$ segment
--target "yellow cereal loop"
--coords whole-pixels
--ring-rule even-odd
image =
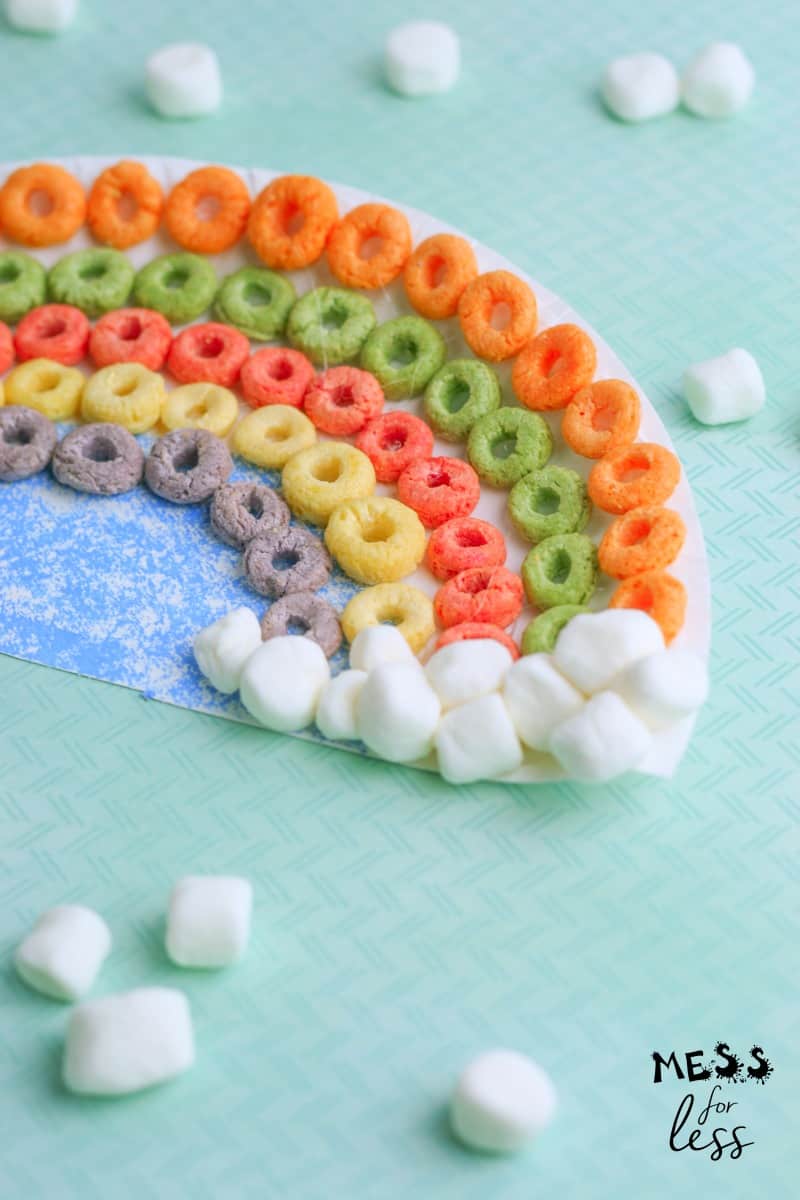
[[[321,526],[325,525],[336,507],[345,501],[365,498],[374,492],[376,481],[373,465],[366,455],[348,443],[325,441],[302,451],[287,462],[282,475],[283,497],[296,517]]]
[[[15,367],[6,378],[5,401],[8,405],[23,405],[34,409],[53,421],[67,420],[77,415],[86,379],[79,370],[44,358],[30,360]]]
[[[434,632],[435,625],[433,604],[427,595],[412,585],[400,583],[383,583],[363,590],[351,599],[341,616],[341,624],[345,635],[351,645],[359,631],[367,627],[382,624],[393,624],[405,638],[414,653],[421,651]]]
[[[98,371],[87,381],[83,396],[82,415],[85,421],[117,423],[133,433],[144,432],[156,424],[160,416],[165,394],[164,382],[160,375],[135,362],[112,364]]]
[[[230,431],[238,415],[239,408],[237,399],[233,392],[223,386],[207,382],[198,382],[178,387],[168,393],[164,401],[161,414],[162,423],[170,430],[182,428],[197,428],[204,429],[220,437],[225,437]]]
[[[375,584],[399,580],[414,571],[424,556],[426,543],[424,526],[415,512],[396,499],[372,496],[368,498],[341,503],[332,513],[325,532],[325,542],[330,552],[348,576],[360,583]]]
[[[310,447],[316,442],[317,434],[313,422],[294,406],[284,405],[267,405],[248,413],[235,427],[232,436],[233,451],[246,460],[266,469],[282,469],[290,459],[301,451]]]

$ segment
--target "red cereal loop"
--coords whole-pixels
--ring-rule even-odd
[[[515,393],[523,405],[535,411],[550,411],[564,408],[581,388],[589,384],[596,368],[596,349],[590,337],[577,325],[566,323],[546,328],[525,346],[515,361],[512,372],[512,385]]]
[[[240,383],[245,401],[253,408],[274,404],[301,407],[306,391],[314,378],[314,366],[306,356],[299,351],[277,347],[268,347],[256,351],[245,363],[241,372]]]
[[[15,354],[13,338],[9,327],[4,323],[0,321],[0,374],[2,374],[10,367],[14,360]]]
[[[470,640],[492,639],[507,647],[514,661],[520,657],[519,649],[511,637],[496,625],[478,622],[466,622],[448,628],[438,639],[435,648],[437,650],[452,643]]]
[[[478,476],[472,467],[461,460],[444,456],[410,463],[398,478],[397,485],[398,498],[416,512],[426,527],[435,528],[455,517],[468,516],[477,505],[480,495],[480,484]]]
[[[319,430],[333,436],[351,436],[363,429],[370,420],[378,416],[383,406],[384,396],[380,383],[371,373],[352,366],[335,366],[324,371],[309,386],[303,402],[304,411]]]
[[[439,623],[445,628],[470,622],[489,623],[505,629],[514,622],[521,611],[524,600],[524,591],[521,578],[503,566],[481,567],[467,569],[453,577],[440,588],[434,600],[434,610]]]
[[[491,567],[504,565],[506,557],[506,546],[504,536],[500,530],[488,522],[477,518],[466,517],[452,519],[437,528],[430,536],[426,550],[425,563],[435,577],[445,581],[462,572],[477,567]]]
[[[652,570],[626,579],[617,587],[609,602],[610,608],[638,609],[647,613],[660,627],[667,645],[673,640],[684,624],[687,600],[686,589],[680,581],[665,571]]]
[[[250,353],[249,339],[239,331],[229,326],[214,322],[207,322],[185,328],[174,340],[168,354],[167,368],[180,383],[207,382],[230,388],[235,384]]]
[[[434,436],[429,426],[420,418],[403,410],[383,413],[368,423],[355,440],[355,444],[371,461],[378,481],[382,483],[394,483],[409,464],[417,460],[431,458],[434,446]]]
[[[17,356],[21,362],[37,358],[48,358],[63,365],[75,365],[84,358],[87,350],[90,328],[88,319],[80,310],[70,305],[48,304],[34,309],[23,318],[17,326],[14,340]]]
[[[89,352],[96,366],[101,367],[124,362],[137,362],[154,371],[159,371],[164,366],[172,341],[172,331],[169,323],[163,315],[152,310],[139,308],[126,308],[110,312],[101,317],[90,333]]]

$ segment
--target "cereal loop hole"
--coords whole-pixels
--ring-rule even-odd
[[[499,302],[492,306],[489,322],[492,329],[499,331],[507,329],[510,323],[512,314],[509,304],[505,302]]]
[[[198,196],[195,206],[195,214],[198,219],[205,222],[212,221],[219,215],[221,209],[221,205],[217,196],[210,194]]]
[[[394,530],[392,523],[384,516],[380,516],[375,519],[367,526],[362,529],[361,534],[363,541],[369,543],[385,542],[391,537]]]
[[[17,264],[12,262],[7,262],[0,267],[0,284],[6,284],[15,282],[20,277],[20,270]]]
[[[492,456],[496,459],[501,460],[505,460],[515,453],[517,448],[517,436],[513,433],[502,435],[492,442],[491,447]]]
[[[279,552],[272,558],[271,563],[274,570],[279,571],[287,571],[297,565],[300,560],[300,556],[297,552],[288,549]]]
[[[121,341],[135,341],[141,336],[143,331],[141,322],[139,318],[134,316],[125,317],[119,328],[118,335]]]
[[[448,412],[453,413],[460,411],[469,400],[471,395],[471,389],[468,383],[462,378],[453,376],[448,379],[445,390],[444,403]]]
[[[410,365],[416,360],[419,354],[419,348],[415,340],[406,336],[400,336],[393,339],[389,351],[389,361],[391,366],[397,368]]]
[[[173,465],[176,470],[182,472],[187,472],[196,469],[199,464],[199,459],[196,445],[190,445],[179,451],[173,459]]]
[[[118,450],[110,439],[102,435],[97,435],[88,442],[83,449],[83,456],[94,463],[105,463],[115,461],[118,457]]]
[[[384,245],[384,239],[380,236],[373,233],[365,237],[360,243],[358,252],[361,259],[365,261],[369,261],[381,253]]]
[[[29,193],[26,199],[26,206],[30,213],[36,217],[42,218],[49,216],[53,212],[54,206],[53,199],[50,193],[40,188],[36,188]]]
[[[251,281],[246,285],[242,294],[242,298],[247,305],[254,308],[268,306],[272,300],[272,294],[269,289],[261,284]]]
[[[570,574],[572,566],[572,561],[570,555],[565,549],[560,548],[548,564],[546,573],[549,580],[555,584],[562,584],[566,581]]]
[[[554,489],[547,487],[540,487],[536,492],[534,500],[534,506],[537,512],[543,515],[550,515],[558,511],[560,504],[560,499],[558,494]]]
[[[311,472],[314,478],[321,482],[328,483],[334,483],[341,477],[341,466],[339,462],[333,459],[328,460],[315,463]]]
[[[650,534],[652,529],[651,521],[641,518],[626,523],[620,531],[619,536],[620,543],[624,546],[633,546],[645,541]]]

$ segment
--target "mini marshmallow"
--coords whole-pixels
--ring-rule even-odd
[[[62,1078],[69,1091],[91,1095],[120,1095],[137,1091],[171,1079],[191,1067],[194,1061],[194,1041],[190,1010],[186,996],[178,990],[162,987],[148,987],[108,996],[81,1004],[73,1010],[68,1026]]]
[[[385,49],[385,69],[388,82],[395,91],[408,96],[418,96],[446,92],[456,83],[460,68],[460,45],[458,36],[450,26],[436,21],[411,21],[397,27],[388,36]]]
[[[44,912],[16,951],[15,964],[18,974],[32,988],[52,998],[70,1002],[79,998],[91,989],[102,964],[110,951],[112,942],[111,934],[104,920],[95,911],[80,905],[62,905]]]
[[[417,661],[407,641],[394,625],[376,625],[363,628],[355,637],[350,648],[349,661],[351,667],[361,671],[368,672],[384,663]]]
[[[682,79],[682,98],[686,107],[699,116],[709,118],[723,118],[733,115],[746,105],[753,91],[755,80],[755,73],[752,65],[738,45],[726,42],[718,42],[711,44],[698,54],[685,70]]]
[[[585,704],[585,698],[556,668],[551,655],[538,653],[524,656],[512,665],[505,678],[502,695],[519,737],[526,746],[536,750],[547,750],[550,735],[557,725],[576,713]]]
[[[442,776],[451,783],[465,783],[494,778],[512,771],[521,765],[523,758],[522,748],[510,716],[500,696],[496,693],[482,696],[451,710],[442,717],[435,739],[439,770]]]
[[[713,425],[744,420],[758,412],[765,403],[765,384],[757,362],[748,351],[735,347],[725,354],[690,366],[684,373],[683,386],[686,399],[695,418],[703,424]]]
[[[550,736],[550,750],[564,768],[569,777],[581,781],[601,782],[609,780],[635,767],[647,753],[652,740],[649,730],[616,693],[605,691],[593,696],[580,711],[559,725]]]
[[[425,668],[428,680],[441,701],[443,711],[499,689],[512,663],[511,654],[505,646],[492,639],[477,639],[451,643],[434,653]]]
[[[644,52],[615,59],[607,66],[602,83],[602,95],[607,106],[614,115],[627,122],[639,122],[667,114],[677,107],[680,96],[680,86],[677,71],[671,62],[660,54]]]
[[[451,1100],[450,1115],[452,1130],[458,1139],[471,1148],[490,1153],[511,1153],[519,1150],[536,1137],[551,1121],[557,1105],[555,1089],[547,1073],[531,1059],[515,1051],[498,1049],[479,1054],[465,1069],[458,1080]]]
[[[320,696],[315,718],[317,727],[324,737],[334,740],[354,740],[358,738],[356,719],[356,701],[367,678],[366,670],[344,670],[326,684]]]
[[[704,661],[690,652],[670,647],[634,663],[613,680],[609,685],[650,728],[659,729],[671,724],[700,708],[706,701],[709,688],[708,670]]]
[[[321,691],[330,679],[330,668],[324,653],[318,644],[307,637],[287,635],[273,638],[262,644],[248,659],[240,679],[240,697],[244,706],[259,723],[277,732],[293,732],[304,728],[313,722]]]
[[[410,762],[424,757],[431,750],[440,715],[440,703],[416,660],[408,663],[385,663],[371,671],[358,696],[356,703],[356,720],[358,735],[374,753],[391,762]]]
[[[184,118],[205,115],[214,111],[219,107],[222,97],[222,82],[216,53],[210,47],[197,43],[177,43],[163,47],[150,56],[146,63],[146,92],[153,107],[162,116],[169,118]]]
[[[259,621],[255,613],[243,606],[233,610],[198,633],[194,641],[194,656],[202,673],[218,691],[229,695],[238,689],[242,671],[248,658],[262,643]]]
[[[249,940],[252,905],[252,885],[245,878],[225,876],[186,876],[173,887],[169,903],[166,934],[166,951],[171,960],[179,966],[202,968],[220,968],[236,962],[243,956]]]
[[[663,635],[657,623],[644,612],[633,609],[609,609],[602,612],[579,614],[570,621],[559,635],[553,653],[553,665],[580,690],[589,694],[603,690],[611,679],[631,663],[664,648]]]
[[[6,16],[10,25],[24,31],[38,33],[59,33],[68,27],[75,18],[78,6],[78,0],[6,0]]]

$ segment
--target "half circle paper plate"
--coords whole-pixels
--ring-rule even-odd
[[[190,650],[195,632],[242,603],[261,613],[267,604],[243,582],[240,554],[216,540],[208,528],[207,506],[177,507],[161,501],[142,486],[119,498],[90,497],[64,488],[47,473],[0,488],[0,652],[135,689],[153,699],[252,724],[237,698],[221,696],[201,677]],[[689,595],[686,623],[676,642],[707,660],[711,638],[708,569],[703,539],[688,483],[684,475],[669,504],[681,514],[688,530],[684,549],[670,571],[685,583]],[[473,242],[480,270],[510,269],[531,283],[539,304],[539,328],[568,320],[584,327],[598,347],[597,378],[616,377],[629,381],[642,397],[641,439],[673,448],[666,429],[635,379],[597,333],[558,296],[486,246]],[[690,718],[658,735],[640,772],[669,777],[684,752],[694,720]],[[475,514],[501,527],[508,541],[508,567],[517,571],[529,546],[518,537],[506,516],[506,492],[484,489]],[[378,293],[370,293],[380,320],[411,311],[400,281]],[[507,781],[532,782],[562,778],[563,771],[547,756],[533,756]],[[167,190],[199,163],[179,159],[142,157]],[[415,244],[436,232],[461,232],[426,214],[391,201],[407,213]],[[115,158],[86,157],[58,160],[88,186]],[[571,466],[585,477],[592,463],[569,452],[559,435],[560,413],[549,419],[556,439],[552,463]],[[256,259],[245,240],[238,247],[213,259],[220,277]],[[299,295],[322,283],[336,283],[323,260],[316,267],[291,274]],[[359,588],[336,570],[323,592],[339,611]],[[136,267],[176,247],[161,233],[128,253]],[[71,250],[94,244],[84,229],[69,244],[33,252],[46,267]],[[439,323],[451,356],[469,354],[455,319]],[[376,196],[351,187],[331,183],[343,212]],[[240,170],[254,196],[279,172]],[[603,576],[589,607],[605,608],[613,585]],[[596,511],[586,531],[597,542],[610,518]],[[432,596],[438,583],[422,568],[410,580]],[[263,478],[266,474],[238,460],[233,479]],[[513,403],[507,363],[498,369],[506,403]],[[532,613],[525,609],[512,632],[518,639]],[[434,453],[463,454],[463,448],[441,443]],[[346,662],[344,649],[331,663],[335,670]],[[19,164],[1,166],[0,181]],[[419,400],[395,405],[417,409]],[[314,730],[297,736],[318,738]]]

